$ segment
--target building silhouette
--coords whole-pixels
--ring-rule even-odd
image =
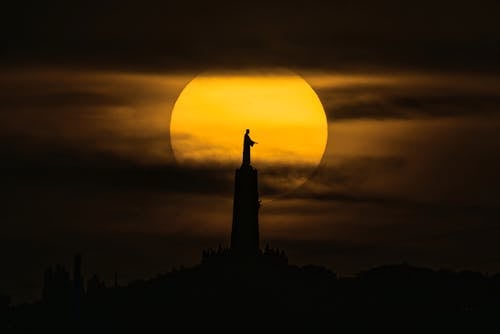
[[[58,265],[46,269],[44,275],[42,295],[42,301],[48,305],[67,307],[71,307],[78,313],[85,295],[85,291],[84,280],[82,272],[82,254],[76,254],[74,258],[73,267],[73,276],[72,278],[64,266]]]

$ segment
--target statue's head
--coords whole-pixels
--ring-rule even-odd
[[[247,134],[251,131],[249,129],[246,129],[246,134]]]

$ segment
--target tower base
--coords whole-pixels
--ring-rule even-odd
[[[257,170],[250,165],[243,164],[235,173],[235,183],[233,207],[233,217],[231,239],[231,244],[230,248],[233,253],[246,254],[258,254],[260,250],[259,247],[259,237],[258,214],[260,204],[258,192],[258,175]]]

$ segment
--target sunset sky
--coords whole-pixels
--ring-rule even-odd
[[[313,2],[173,2],[100,2],[50,2],[6,5],[1,14],[0,136],[1,174],[0,292],[12,294],[17,302],[39,297],[44,267],[54,263],[70,264],[74,253],[83,252],[85,275],[97,272],[109,282],[116,271],[121,282],[148,277],[181,265],[195,265],[203,249],[229,243],[234,170],[239,166],[232,153],[215,161],[181,162],[170,140],[170,121],[175,102],[187,84],[201,73],[273,73],[286,70],[305,80],[315,92],[326,113],[328,135],[325,150],[316,166],[290,159],[267,170],[264,157],[273,157],[258,136],[260,128],[251,128],[251,137],[259,143],[251,153],[262,176],[259,186],[264,200],[260,215],[261,242],[285,249],[292,264],[320,263],[345,276],[380,264],[406,262],[429,267],[500,272],[500,74],[500,4],[496,1],[459,3],[452,1]],[[274,118],[271,125],[279,132],[292,121],[284,114]],[[223,133],[215,118],[210,127],[215,139]],[[237,131],[236,143],[241,143],[245,127]],[[312,177],[302,185],[305,175]]]

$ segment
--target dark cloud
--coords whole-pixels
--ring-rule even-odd
[[[111,95],[86,91],[72,91],[50,92],[38,91],[31,89],[24,89],[21,93],[18,91],[14,94],[4,90],[0,96],[0,111],[7,111],[11,109],[19,110],[31,108],[30,109],[44,110],[51,109],[52,112],[55,109],[63,108],[67,111],[73,108],[83,108],[114,106],[128,105],[132,102],[127,101],[125,97],[119,97]]]
[[[500,103],[500,96],[461,96],[419,96],[412,97],[408,96],[380,97],[371,101],[362,102],[335,106],[332,100],[332,107],[327,108],[329,118],[333,120],[340,119],[407,119],[416,118],[462,116],[467,115],[480,116],[497,116],[500,111],[498,107]]]
[[[447,95],[407,97],[395,96],[388,102],[395,107],[398,107],[406,109],[418,109],[422,115],[428,114],[432,116],[435,109],[442,112],[441,114],[436,113],[436,116],[448,116],[469,114],[468,115],[488,114],[497,115],[499,111],[498,106],[500,102],[500,94],[498,95],[475,95],[471,96],[463,95]]]
[[[453,94],[449,92],[454,87],[449,85],[434,89],[430,87],[426,88],[418,87],[402,90],[395,85],[392,90],[388,87],[381,89],[377,87],[356,87],[348,90],[342,89],[320,89],[318,93],[324,105],[329,121],[355,119],[410,119],[444,117],[481,116],[499,116],[500,90],[496,93],[467,91]],[[484,85],[486,91],[488,84]]]
[[[24,154],[17,148],[11,147],[0,150],[6,162],[1,168],[5,186],[15,188],[21,185],[37,184],[41,188],[45,188],[59,184],[72,184],[77,188],[92,189],[96,191],[113,189],[144,190],[156,192],[193,193],[230,194],[232,189],[233,166],[188,166],[180,167],[173,162],[156,165],[142,165],[128,158],[114,155],[109,152],[92,152],[78,151],[71,147],[65,148],[60,146],[49,148],[42,146],[39,154]]]
[[[111,67],[153,69],[191,68],[200,69],[211,67],[274,65],[297,67],[333,68],[369,66],[382,67],[427,67],[498,70],[499,42],[499,28],[497,23],[500,7],[496,1],[485,1],[475,5],[453,1],[415,1],[403,3],[391,0],[374,2],[362,1],[354,3],[341,1],[291,1],[255,2],[218,1],[207,3],[188,1],[169,2],[159,1],[142,1],[98,2],[78,1],[69,3],[61,1],[33,2],[28,5],[11,2],[2,11],[2,40],[4,61]]]

